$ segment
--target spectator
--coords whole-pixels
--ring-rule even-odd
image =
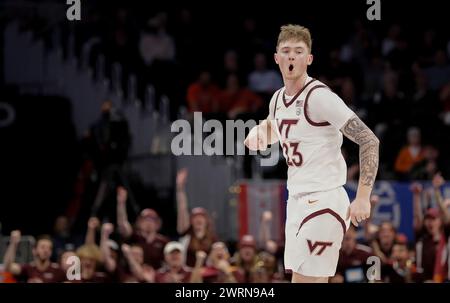
[[[259,246],[264,249],[258,254],[258,258],[262,263],[266,270],[265,271],[270,277],[271,280],[284,280],[283,255],[284,253],[276,241],[272,239],[271,232],[272,228],[271,224],[273,219],[273,215],[271,211],[264,211],[261,217],[261,221],[260,225],[258,238]],[[262,274],[261,269],[258,273]]]
[[[175,56],[175,44],[173,39],[167,32],[166,28],[167,18],[167,14],[163,12],[159,12],[154,18],[149,19],[146,31],[141,34],[139,45],[140,54],[144,62],[147,66],[151,66],[155,60],[168,61],[174,60]]]
[[[239,283],[244,282],[244,274],[237,267],[231,266],[230,261],[230,255],[225,243],[221,242],[215,242],[212,246],[211,251],[207,259],[205,269],[203,273],[203,278],[204,282],[209,283],[213,282],[218,283]]]
[[[52,238],[53,246],[53,252],[52,259],[55,260],[65,251],[75,246],[78,246],[82,244],[82,240],[78,239],[79,237],[74,236],[71,234],[70,225],[69,221],[67,217],[62,215],[56,218],[53,230]]]
[[[442,88],[439,95],[439,100],[443,109],[443,111],[441,116],[444,124],[448,126],[450,126],[450,82],[445,85]]]
[[[269,100],[274,92],[278,89],[283,86],[283,82],[279,73],[272,69],[268,69],[266,55],[263,53],[257,53],[254,58],[254,70],[249,74],[248,79],[249,89],[258,94],[265,99]]]
[[[114,227],[111,223],[104,223],[101,228],[100,247],[103,263],[103,267],[108,274],[116,280],[119,280],[120,276],[118,269],[119,263],[118,244],[114,241],[108,238],[113,231]]]
[[[59,259],[59,265],[62,270],[66,275],[67,277],[67,274],[73,265],[77,263],[71,262],[70,262],[69,258],[77,257],[76,252],[72,250],[68,250],[63,252],[62,252]]]
[[[438,173],[433,179],[433,188],[437,202],[439,208],[428,208],[423,216],[422,207],[421,195],[423,188],[420,184],[415,183],[410,187],[413,193],[414,215],[414,227],[416,235],[416,254],[417,282],[430,281],[441,282],[446,278],[448,261],[445,257],[446,253],[446,246],[450,233],[450,215],[440,192],[440,187],[444,184],[444,180]]]
[[[411,168],[410,175],[410,179],[415,180],[428,180],[432,179],[434,175],[438,172],[439,166],[438,167],[439,150],[435,147],[431,145],[428,145],[423,148],[424,152],[424,156],[423,160],[417,163]]]
[[[187,99],[189,111],[194,112],[199,111],[205,114],[219,111],[219,100],[220,90],[218,86],[211,82],[211,75],[209,71],[204,70],[200,74],[198,80],[190,85],[187,92]]]
[[[349,283],[360,282],[367,282],[366,276],[365,274],[368,267],[367,262],[368,258],[373,255],[372,250],[370,247],[357,243],[357,235],[354,227],[350,226],[345,235],[342,243],[342,247],[339,254],[339,258],[335,277],[333,277],[329,282],[345,282]]]
[[[386,263],[390,262],[392,251],[393,246],[395,242],[396,236],[396,230],[392,222],[385,221],[381,223],[377,234],[376,238],[371,241],[371,246],[374,254],[381,259],[382,263]]]
[[[179,235],[181,236],[180,241],[184,247],[183,252],[186,253],[186,265],[192,267],[195,265],[197,251],[202,251],[209,255],[212,244],[218,240],[213,230],[211,221],[208,213],[204,208],[198,207],[193,208],[189,216],[187,195],[186,194],[185,189],[188,173],[187,169],[183,169],[178,172],[176,181],[177,193],[177,230]]]
[[[220,97],[220,104],[222,111],[227,113],[229,119],[235,119],[238,115],[243,114],[250,113],[254,113],[259,110],[263,103],[260,97],[246,88],[241,88],[238,77],[234,74],[230,74],[227,79],[227,84],[225,89],[222,93]]]
[[[240,240],[238,246],[238,250],[233,256],[231,264],[237,267],[244,272],[244,281],[248,284],[251,280],[251,274],[257,265],[257,248],[256,241],[252,235],[243,235]]]
[[[408,129],[407,138],[407,145],[402,148],[398,154],[395,163],[395,172],[402,178],[406,178],[408,174],[411,170],[414,165],[424,159],[424,151],[421,145],[421,134],[418,128],[413,127]]]
[[[154,269],[150,266],[144,263],[144,254],[143,250],[141,246],[136,244],[132,245],[122,244],[122,252],[124,256],[127,263],[126,269],[119,274],[121,282],[133,283],[142,282],[151,283],[155,282],[155,273]]]
[[[423,221],[423,225],[421,229],[416,231],[416,261],[417,271],[419,275],[418,282],[430,281],[441,282],[445,280],[448,260],[445,259],[445,250],[447,240],[450,234],[450,229],[448,224],[444,226],[441,218],[438,209],[434,208],[429,208],[426,212]]]
[[[156,269],[161,267],[164,257],[163,250],[168,241],[166,237],[158,233],[162,223],[161,219],[155,211],[147,208],[141,211],[136,221],[134,229],[129,222],[126,209],[126,203],[128,194],[126,189],[120,186],[117,190],[117,223],[119,232],[122,237],[131,243],[137,243],[142,246],[144,253],[144,262]]]
[[[448,61],[445,51],[439,48],[436,52],[434,56],[434,65],[424,70],[429,80],[430,87],[433,91],[437,91],[443,87],[450,79],[450,66],[447,61]]]
[[[184,255],[184,248],[182,244],[178,242],[173,241],[166,244],[164,248],[165,263],[163,267],[158,270],[156,274],[156,283],[184,283],[191,282],[192,274],[192,269],[186,266],[183,255]]]
[[[402,237],[398,236],[396,242],[393,247],[392,252],[392,262],[384,265],[381,270],[381,277],[383,282],[390,283],[409,283],[414,282],[415,272],[415,267],[411,259],[407,244],[407,240],[405,236]]]
[[[65,279],[65,274],[57,263],[52,263],[50,259],[52,255],[53,243],[50,236],[46,235],[39,236],[36,241],[33,251],[34,261],[28,264],[21,264],[15,263],[16,251],[21,238],[21,233],[17,230],[11,231],[11,239],[4,256],[4,267],[7,271],[12,273],[19,281],[31,283],[54,283],[63,282]]]
[[[99,271],[102,260],[101,252],[99,247],[94,244],[85,244],[77,249],[76,254],[80,260],[81,270],[81,280],[75,282],[86,283],[99,283],[108,282],[108,278],[106,273]]]

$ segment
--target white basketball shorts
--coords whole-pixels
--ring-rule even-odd
[[[327,191],[309,193],[290,196],[287,203],[287,207],[285,231],[285,269],[305,276],[318,277],[327,277],[334,276],[335,274],[339,256],[339,252],[344,235],[350,225],[350,220],[346,220],[347,211],[350,203],[347,193],[343,187],[338,188]]]

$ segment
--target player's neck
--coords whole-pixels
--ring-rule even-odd
[[[285,79],[285,89],[286,87],[285,93],[289,96],[293,96],[302,89],[305,84],[306,84],[306,80],[308,76],[306,72],[303,75],[296,79]]]

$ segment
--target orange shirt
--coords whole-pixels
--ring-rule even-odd
[[[395,164],[395,171],[401,173],[407,173],[412,169],[413,165],[423,160],[424,158],[424,152],[422,148],[421,147],[419,153],[415,157],[411,154],[409,146],[404,146],[400,151],[397,157]]]
[[[206,113],[219,111],[219,106],[218,101],[220,93],[220,89],[215,85],[211,84],[207,86],[203,86],[198,83],[193,83],[188,87],[187,96],[187,100],[189,111],[200,111]]]
[[[263,103],[261,98],[250,90],[243,88],[232,94],[226,91],[223,92],[220,99],[220,107],[223,112],[228,112],[238,110],[244,112],[253,112],[257,110]]]

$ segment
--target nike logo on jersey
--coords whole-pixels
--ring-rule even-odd
[[[308,200],[308,203],[311,204],[318,202],[318,200]]]

